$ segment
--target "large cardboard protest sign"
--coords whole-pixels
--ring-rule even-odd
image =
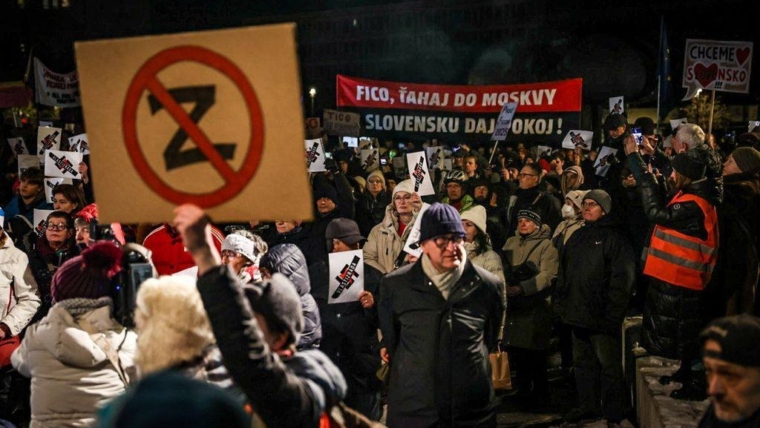
[[[363,253],[361,249],[356,251],[350,251],[333,253],[329,254],[329,285],[328,304],[352,302],[357,302],[359,298],[359,294],[364,290],[364,270]]]
[[[85,42],[75,44],[88,139],[92,144],[91,154],[93,179],[102,222],[157,222],[171,220],[174,206],[184,203],[193,203],[205,208],[215,221],[270,220],[280,218],[311,219],[311,200],[303,154],[304,131],[294,24],[282,24],[237,29]]]
[[[687,88],[687,93],[683,100],[692,98],[699,89],[741,93],[748,93],[750,81],[753,43],[741,41],[723,41],[688,39],[686,40],[682,87]]]
[[[74,71],[67,73],[57,73],[49,69],[38,59],[34,57],[35,78],[36,94],[35,98],[37,103],[44,105],[61,107],[65,108],[72,107],[76,107],[81,105],[80,99],[79,80],[78,73]]]
[[[497,117],[505,103],[516,102],[518,111],[513,120],[506,142],[521,141],[553,144],[571,129],[580,127],[582,79],[527,84],[474,86],[456,85],[438,85],[380,81],[337,75],[337,105],[345,110],[361,113],[363,134],[380,138],[426,138],[435,137],[448,140],[460,138],[470,141],[489,142],[496,128]]]

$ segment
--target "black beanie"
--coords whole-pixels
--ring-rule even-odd
[[[697,153],[693,151],[687,151],[687,152],[676,155],[672,162],[672,166],[674,170],[685,177],[695,181],[702,179],[705,176],[706,168],[705,164]]]
[[[314,186],[314,200],[317,201],[322,198],[327,198],[337,205],[338,201],[337,192],[335,188],[329,183],[320,182]]]
[[[760,367],[760,318],[746,314],[722,318],[713,321],[700,335],[702,346],[708,340],[717,341],[721,348],[720,352],[703,352],[703,355],[747,367]]]

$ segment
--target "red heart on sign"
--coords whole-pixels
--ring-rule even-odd
[[[703,88],[707,88],[717,77],[718,69],[718,64],[713,64],[706,68],[703,64],[699,63],[694,66],[694,74],[696,79],[700,84]]]
[[[736,57],[738,62],[740,66],[743,65],[749,56],[750,52],[750,47],[744,47],[746,48],[738,49],[736,51]]]

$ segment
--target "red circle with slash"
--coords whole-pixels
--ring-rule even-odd
[[[122,114],[123,134],[128,153],[134,167],[139,175],[154,192],[166,200],[177,204],[193,203],[203,208],[213,207],[226,202],[238,195],[254,176],[259,166],[263,152],[264,132],[263,116],[255,91],[242,71],[227,58],[206,48],[195,46],[180,46],[163,50],[152,57],[140,68],[129,86]],[[157,77],[158,73],[169,66],[186,61],[200,63],[221,72],[233,82],[242,95],[248,110],[251,132],[248,151],[240,169],[235,172],[216,150],[210,140],[199,126],[193,122],[182,107],[173,98]],[[146,90],[156,97],[159,101],[206,157],[225,182],[223,186],[210,192],[202,193],[191,193],[179,190],[167,184],[150,166],[141,147],[137,134],[137,108],[143,94]]]

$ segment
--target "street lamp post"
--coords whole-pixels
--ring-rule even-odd
[[[309,94],[311,98],[311,117],[314,117],[314,105],[315,101],[316,89],[313,87],[309,89]]]

